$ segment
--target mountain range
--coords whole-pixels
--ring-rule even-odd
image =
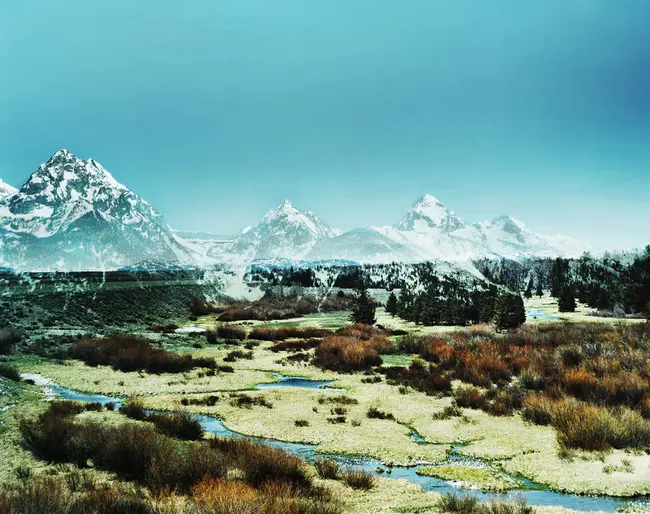
[[[486,257],[522,258],[531,257],[576,256],[590,248],[584,243],[564,236],[539,234],[530,230],[523,222],[508,216],[501,216],[488,221],[470,224],[432,196],[425,195],[411,207],[403,218],[393,226],[374,226],[344,231],[332,228],[314,213],[299,210],[286,200],[268,213],[254,226],[243,229],[233,237],[214,237],[210,234],[174,231],[148,202],[115,180],[112,175],[93,159],[81,159],[66,150],[60,150],[34,172],[19,190],[0,180],[0,264],[23,270],[60,269],[64,270],[113,269],[144,261],[207,266],[215,264],[245,265],[253,262],[272,261],[352,261],[361,263],[412,262],[425,260],[462,261]]]

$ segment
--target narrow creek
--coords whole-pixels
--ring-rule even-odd
[[[287,442],[274,439],[249,436],[235,432],[226,427],[222,420],[208,415],[196,416],[206,432],[220,437],[243,438],[261,444],[281,449],[291,454],[296,455],[311,463],[318,458],[329,458],[344,466],[360,467],[373,475],[396,479],[404,479],[421,487],[424,491],[443,493],[462,490],[458,484],[433,477],[419,476],[416,471],[424,466],[397,467],[388,468],[377,459],[351,455],[319,453],[315,445]],[[616,512],[620,508],[636,500],[647,500],[647,498],[622,498],[603,496],[583,496],[552,491],[527,479],[512,476],[522,484],[522,488],[508,493],[493,493],[476,490],[466,491],[484,501],[510,499],[523,496],[530,505],[543,506],[558,506],[575,510]],[[25,374],[24,378],[35,379],[37,384],[42,385],[47,396],[82,402],[114,403],[119,406],[125,400],[96,394],[88,394],[59,386],[38,375]],[[257,389],[288,387],[308,388],[312,389],[326,387],[331,382],[317,381],[295,377],[289,377],[276,373],[277,382],[257,385]],[[462,445],[456,445],[449,453],[446,461],[439,464],[461,464],[469,466],[496,469],[491,463],[480,459],[465,457],[458,452]],[[419,444],[429,444],[413,429],[410,437]]]

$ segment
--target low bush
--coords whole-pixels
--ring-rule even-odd
[[[485,407],[487,400],[484,392],[480,389],[470,385],[465,386],[460,386],[455,389],[453,393],[454,402],[458,407],[477,409],[482,409]]]
[[[196,417],[184,412],[165,414],[150,414],[145,419],[153,424],[160,433],[173,437],[186,440],[200,440],[203,436],[203,429]]]
[[[359,339],[354,337],[335,335],[331,335],[324,339],[322,343],[316,348],[314,356],[314,363],[318,366],[325,369],[342,372],[363,371],[382,364],[382,360],[379,354],[381,350],[385,345],[388,340],[380,339]]]
[[[16,382],[20,381],[21,377],[19,371],[15,368],[11,366],[3,364],[0,364],[0,376]]]
[[[294,422],[295,426],[298,427],[307,427],[309,426],[309,422],[307,420],[301,419],[296,419]]]
[[[371,419],[391,420],[395,419],[392,413],[388,413],[384,412],[373,406],[371,406],[367,411],[366,416]]]
[[[246,408],[250,409],[254,406],[262,406],[270,409],[273,408],[273,404],[269,402],[262,396],[251,396],[244,393],[241,393],[236,395],[232,395],[231,405],[241,408]]]
[[[567,398],[555,400],[539,394],[528,394],[524,399],[524,418],[538,424],[550,424],[556,428],[558,441],[561,447],[567,449],[599,450],[631,448],[646,450],[650,447],[650,422],[642,417],[639,413],[628,408],[613,409],[594,405]]]
[[[287,339],[299,339],[322,338],[332,333],[330,329],[323,329],[315,327],[305,327],[283,326],[278,328],[270,327],[259,327],[252,330],[248,338],[252,339],[266,341],[283,341]]]
[[[245,340],[247,335],[246,330],[241,327],[235,325],[227,324],[220,324],[215,327],[215,332],[217,337],[221,339],[234,340]]]
[[[69,349],[70,357],[81,360],[90,366],[108,365],[114,369],[126,372],[139,371],[146,371],[150,373],[179,373],[188,371],[194,368],[215,368],[216,364],[214,359],[200,358],[194,358],[190,355],[180,355],[153,347],[152,342],[148,339],[125,335],[114,335],[103,339],[83,339],[76,342]]]
[[[124,415],[132,419],[137,420],[145,420],[146,414],[142,401],[136,397],[130,397],[127,402],[123,404],[120,408],[120,412]]]
[[[23,341],[25,337],[24,333],[16,329],[12,328],[4,328],[0,330],[0,354],[8,354],[18,345]]]
[[[338,395],[336,396],[322,396],[317,399],[318,403],[322,405],[327,404],[352,405],[356,405],[359,403],[357,399],[344,395]]]
[[[348,486],[354,489],[365,490],[371,490],[374,486],[374,479],[371,474],[360,468],[353,468],[342,473],[341,478]]]
[[[532,507],[527,505],[524,498],[518,498],[509,502],[492,500],[486,503],[480,503],[476,496],[469,494],[459,494],[455,492],[443,494],[437,505],[439,511],[443,513],[456,514],[534,514],[536,510]]]
[[[291,340],[279,342],[270,347],[270,350],[275,353],[282,351],[296,352],[315,348],[321,343],[322,339],[313,337],[308,339]]]
[[[31,480],[14,488],[5,488],[0,490],[0,511],[4,514],[83,514],[87,513],[98,514],[159,514],[161,509],[141,490],[123,485],[104,484],[84,490],[80,494],[66,482],[65,477],[43,476]],[[181,514],[179,510],[165,509],[166,514]]]
[[[463,410],[457,405],[450,405],[452,406],[447,406],[441,411],[437,412],[432,415],[432,419],[436,421],[447,420],[456,417],[461,417],[463,414]]]
[[[330,459],[324,458],[319,458],[314,461],[314,465],[316,469],[319,476],[324,479],[338,479],[341,472],[340,467],[338,463]]]
[[[415,359],[408,368],[398,366],[381,368],[381,372],[396,385],[400,385],[407,388],[411,387],[416,390],[423,392],[429,395],[434,395],[442,393],[448,393],[451,389],[451,380],[445,375],[441,371],[438,367],[433,364],[427,365],[423,360]],[[408,393],[408,389],[404,389],[404,393]]]
[[[216,395],[210,395],[200,398],[185,398],[181,399],[181,404],[185,406],[193,405],[198,406],[214,406],[220,399],[220,397]]]
[[[152,325],[148,327],[149,330],[153,332],[165,333],[166,334],[174,333],[179,327],[178,325],[174,324],[169,324],[167,325]]]
[[[252,360],[254,355],[252,351],[246,352],[239,350],[233,350],[228,353],[224,358],[224,362],[234,362],[239,359],[243,359]]]

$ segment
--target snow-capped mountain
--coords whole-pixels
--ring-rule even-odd
[[[0,263],[19,270],[58,269],[112,269],[145,262],[164,263],[175,266],[227,264],[239,266],[262,261],[335,261],[364,263],[409,262],[434,260],[460,263],[482,257],[530,257],[577,256],[589,248],[583,243],[564,236],[536,234],[522,222],[508,216],[501,216],[485,222],[470,224],[431,195],[426,195],[413,205],[402,219],[393,226],[375,226],[342,232],[331,227],[313,213],[299,210],[287,200],[268,212],[257,225],[242,229],[236,236],[224,237],[172,230],[165,224],[161,215],[146,201],[115,180],[112,175],[93,159],[80,159],[66,150],[60,150],[34,172],[18,191],[0,180]]]
[[[326,225],[313,214],[298,211],[287,201],[268,213],[257,226],[245,228],[233,242],[224,244],[209,253],[209,257],[221,262],[247,263],[271,259],[319,261],[337,260],[365,263],[408,262],[432,260],[460,262],[486,257],[505,257],[510,258],[533,257],[576,256],[589,248],[585,244],[564,236],[548,236],[533,232],[522,222],[507,216],[497,217],[491,221],[469,224],[432,195],[425,195],[409,209],[406,215],[395,226],[373,226],[339,233]]]
[[[185,246],[175,238],[159,213],[147,202],[118,182],[98,163],[91,159],[81,159],[64,149],[57,152],[36,170],[15,194],[0,199],[0,254],[4,262],[21,269],[106,269],[147,259],[176,261],[186,253]]]
[[[338,233],[312,212],[299,211],[287,199],[274,209],[268,212],[258,224],[252,227],[245,227],[233,241],[214,248],[207,255],[217,261],[232,262],[250,262],[285,258],[295,260],[301,260],[309,253],[316,244],[328,241],[335,237]]]
[[[0,179],[0,199],[5,198],[14,194],[18,192],[18,189],[17,189],[3,181],[4,180]]]

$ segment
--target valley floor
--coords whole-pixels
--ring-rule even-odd
[[[528,481],[564,493],[629,497],[650,495],[650,455],[620,450],[597,452],[573,451],[569,456],[560,453],[554,428],[527,423],[518,415],[496,417],[479,410],[463,409],[461,415],[433,418],[451,404],[451,398],[430,396],[412,389],[380,382],[366,383],[367,375],[326,372],[308,363],[289,362],[286,352],[271,352],[271,342],[262,342],[251,348],[252,356],[230,362],[235,372],[209,376],[199,369],[179,374],[154,374],[116,371],[106,366],[89,367],[79,361],[50,359],[29,355],[10,357],[7,362],[26,374],[35,374],[63,387],[87,393],[119,397],[139,396],[149,410],[184,411],[220,418],[228,429],[241,434],[312,445],[318,453],[362,456],[377,459],[383,471],[370,491],[354,490],[337,481],[324,481],[351,513],[417,513],[436,512],[437,495],[404,480],[387,478],[385,472],[400,466],[425,465],[435,470],[441,464],[456,466],[450,479],[465,488],[491,490],[516,489]],[[51,468],[19,445],[18,419],[42,410],[43,388],[37,384],[16,383],[1,379],[0,408],[4,408],[0,437],[0,482],[15,482],[20,471],[29,468],[33,474]],[[205,345],[204,336],[191,330],[215,326],[214,316],[206,316],[189,323],[174,334],[144,334],[158,339],[166,349],[199,357],[211,357],[219,363],[236,347],[224,344]],[[299,319],[265,323],[270,326],[314,326],[337,329],[346,324],[346,313],[313,314]],[[559,314],[547,297],[529,300],[526,307],[551,318],[559,317],[568,321],[604,321],[591,315],[583,308],[571,315]],[[276,382],[279,375],[331,382],[327,388],[309,389],[286,387],[256,389],[258,385]],[[456,327],[423,327],[403,322],[379,311],[378,323],[386,327],[422,333],[453,332]],[[241,393],[266,402],[244,409],[231,400]],[[385,355],[384,365],[409,365],[413,355]],[[334,411],[342,394],[349,402],[337,412],[344,420],[333,424]],[[390,415],[390,419],[371,419],[366,414],[372,407]],[[190,404],[209,395],[220,397],[212,406]],[[562,507],[539,507],[538,512],[565,512]],[[530,323],[547,323],[545,319],[529,319]],[[246,327],[262,323],[241,323]]]

